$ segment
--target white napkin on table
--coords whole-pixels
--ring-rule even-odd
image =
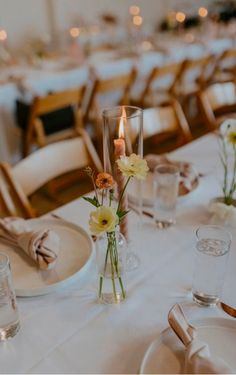
[[[58,235],[50,229],[43,229],[36,231],[31,230],[29,223],[25,220],[21,218],[16,218],[10,217],[8,218],[0,219],[0,239],[4,240],[8,244],[14,247],[20,248],[29,256],[35,261],[39,268],[43,270],[47,270],[52,269],[55,265],[56,261],[58,257],[59,249],[59,244],[60,240]]]
[[[170,311],[168,315],[168,319],[170,326],[186,347],[184,370],[184,373],[191,374],[231,374],[235,372],[221,359],[214,357],[211,354],[208,345],[197,338],[197,330],[187,322],[180,305],[176,304]]]

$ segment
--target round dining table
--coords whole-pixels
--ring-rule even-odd
[[[223,173],[219,157],[219,145],[217,135],[212,133],[198,139],[176,150],[169,155],[171,159],[193,163],[194,167],[200,174],[198,187],[177,203],[177,224],[165,229],[158,229],[151,217],[143,215],[141,227],[137,226],[138,215],[131,209],[129,216],[130,234],[131,240],[130,249],[138,256],[140,263],[137,269],[127,272],[127,298],[121,304],[100,304],[97,299],[97,284],[96,257],[94,256],[89,266],[75,282],[47,295],[17,298],[20,315],[21,329],[15,337],[5,342],[0,343],[0,373],[138,373],[144,356],[149,346],[168,325],[168,312],[174,304],[180,303],[189,321],[200,318],[222,317],[229,320],[234,320],[222,310],[219,305],[212,307],[201,307],[192,300],[191,289],[193,273],[195,245],[196,241],[195,234],[197,227],[210,223],[210,215],[208,211],[208,205],[211,199],[222,195],[221,188]],[[79,198],[37,220],[54,217],[54,220],[64,220],[77,224],[89,232],[88,223],[91,206],[83,199]],[[232,242],[225,281],[221,298],[226,303],[236,307],[236,295],[234,287],[236,283],[236,239],[235,228],[229,226],[228,230],[232,233]],[[145,207],[145,211],[152,213],[152,207]],[[4,251],[4,245],[0,243],[0,251]]]

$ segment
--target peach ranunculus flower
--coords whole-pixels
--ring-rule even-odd
[[[103,172],[98,174],[95,182],[97,187],[100,189],[106,189],[111,188],[114,182],[112,176],[109,174],[105,172]]]
[[[119,222],[119,218],[116,213],[116,210],[111,207],[101,206],[94,211],[90,212],[90,217],[89,224],[91,232],[96,235],[100,234],[104,232],[113,232],[118,224]]]
[[[119,170],[123,173],[122,174],[128,177],[134,177],[140,180],[144,180],[146,178],[149,168],[148,168],[146,160],[143,159],[139,156],[135,154],[131,154],[129,157],[125,156],[122,156],[116,161],[118,165]]]

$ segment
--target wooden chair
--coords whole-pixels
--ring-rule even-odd
[[[81,104],[84,97],[85,90],[85,86],[78,89],[68,90],[60,92],[56,92],[43,97],[36,97],[33,102],[31,108],[28,122],[26,132],[24,136],[23,147],[23,157],[27,156],[30,152],[34,144],[38,144],[38,147],[43,147],[46,145],[60,140],[69,138],[77,135],[79,130],[82,126]],[[57,131],[57,128],[53,131],[51,135],[47,135],[41,118],[42,116],[67,107],[71,107],[73,112],[74,122],[73,127],[62,131]]]
[[[236,70],[236,49],[230,49],[232,50],[227,50],[223,52],[217,60],[215,68],[212,82],[214,83],[227,82],[233,81],[235,80]]]
[[[136,77],[136,70],[132,69],[129,73],[113,77],[114,78],[104,79],[96,78],[94,82],[88,102],[87,107],[84,118],[86,123],[92,123],[93,129],[90,135],[94,140],[100,141],[102,132],[101,119],[101,108],[99,104],[99,95],[110,94],[114,92],[120,91],[120,96],[118,100],[118,103],[114,103],[114,105],[126,105],[130,104],[130,90]]]
[[[145,86],[140,96],[133,104],[138,105],[143,108],[162,104],[163,102],[167,102],[171,100],[175,95],[175,89],[183,68],[183,62],[178,62],[180,63],[176,63],[159,67],[154,67],[151,72],[147,79]]]
[[[212,85],[203,91],[198,94],[198,98],[201,111],[204,120],[207,127],[208,131],[216,130],[224,120],[228,118],[236,118],[236,84],[232,82],[227,82],[225,83],[217,83]]]
[[[194,95],[202,89],[205,88],[212,76],[215,67],[215,63],[214,59],[212,55],[197,59],[189,59],[184,61],[183,68],[179,76],[178,83],[175,88],[177,94],[179,98],[185,98]]]
[[[192,138],[187,121],[180,105],[177,100],[173,99],[173,100],[163,106],[153,108],[145,109],[143,112],[143,128],[144,148],[144,152],[147,153],[153,152],[154,153],[160,153],[172,150],[192,140]],[[132,129],[130,129],[130,136],[131,142],[135,140],[132,139]]]
[[[93,165],[97,171],[102,171],[102,166],[97,154],[88,136],[84,130],[81,130],[81,136],[75,138],[57,142],[36,151],[12,167],[5,163],[0,163],[0,170],[7,184],[4,185],[4,194],[2,194],[2,187],[0,191],[0,198],[3,203],[3,207],[8,211],[8,215],[21,216],[26,218],[35,217],[36,213],[31,204],[29,198],[33,193],[49,181],[57,177],[70,171],[74,171],[82,168],[88,165]],[[8,184],[8,190],[6,187]]]

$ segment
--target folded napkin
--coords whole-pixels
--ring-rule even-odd
[[[58,235],[56,233],[49,229],[35,231],[31,230],[29,223],[25,220],[20,218],[6,218],[4,219],[0,219],[0,239],[4,240],[8,244],[14,247],[19,247],[29,256],[34,260],[40,269],[44,270],[48,270],[53,268],[56,262],[58,256],[59,250],[59,244],[60,240]]]
[[[163,155],[148,154],[145,157],[148,166],[151,172],[154,172],[155,167],[159,165],[164,164],[173,165],[178,167],[180,172],[179,187],[179,194],[177,195],[181,196],[187,194],[193,190],[197,181],[198,177],[198,175],[194,170],[191,163],[178,161],[173,161],[168,158],[165,154]]]
[[[211,223],[214,224],[224,224],[229,225],[233,227],[236,227],[236,208],[232,205],[227,205],[221,202],[213,202],[215,201],[209,203],[208,211],[212,214],[211,219]]]
[[[191,374],[231,374],[235,372],[230,368],[227,365],[222,359],[214,357],[211,354],[208,345],[197,338],[197,330],[187,322],[180,305],[176,304],[170,311],[168,315],[168,320],[171,327],[180,340],[182,341],[186,348],[184,368],[184,373]]]

